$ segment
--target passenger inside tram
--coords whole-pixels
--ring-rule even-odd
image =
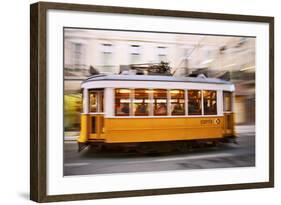
[[[144,115],[148,114],[147,105],[144,103],[140,103],[142,104],[138,104],[135,111],[135,115]]]
[[[189,101],[188,104],[188,113],[192,115],[200,115],[201,113],[201,106],[200,101]]]
[[[157,104],[155,107],[154,114],[157,115],[166,115],[167,113],[167,108],[166,104]]]
[[[122,114],[128,115],[129,113],[129,109],[130,111],[129,106],[129,104],[122,104],[121,106],[121,110]]]
[[[184,108],[181,104],[177,103],[179,104],[175,104],[172,110],[172,115],[180,115],[184,114]]]

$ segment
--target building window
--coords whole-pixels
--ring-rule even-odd
[[[123,89],[116,89],[115,92],[115,112],[116,116],[129,116],[130,114],[130,107],[131,97],[130,99],[131,90],[129,89],[125,89],[121,88]]]
[[[80,43],[73,43],[73,61],[74,61],[73,63],[74,69],[80,69],[82,68],[83,60],[83,52],[84,46]]]
[[[174,115],[185,115],[185,91],[183,90],[170,90],[170,94],[171,98],[170,103],[171,101],[171,114]]]
[[[103,70],[106,72],[112,72],[113,58],[113,48],[112,44],[109,44],[105,43],[107,44],[102,44],[102,62]]]
[[[163,62],[167,62],[167,47],[162,46],[158,46],[157,48],[158,52],[158,61],[161,62],[162,61]]]
[[[188,90],[188,114],[191,115],[201,115],[202,113],[202,105],[201,100],[202,96],[201,95],[201,91],[199,90]]]
[[[141,49],[140,45],[131,45],[130,50],[131,65],[132,64],[140,63]]]
[[[167,90],[161,89],[157,89],[153,90],[153,98],[154,114],[156,116],[167,115]]]
[[[224,105],[223,106],[223,110],[227,112],[228,111],[232,111],[232,93],[227,91],[224,91],[223,94],[223,101]]]
[[[149,114],[149,94],[148,90],[142,89],[135,89],[134,92],[133,108],[133,112],[135,116],[148,116]]]
[[[204,110],[204,115],[217,115],[217,102],[216,98],[217,99],[216,95],[217,95],[216,91],[210,91],[204,90],[203,93]]]

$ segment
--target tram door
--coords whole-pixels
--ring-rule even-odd
[[[96,140],[104,138],[102,136],[104,132],[104,92],[103,88],[102,90],[93,89],[95,90],[89,90],[89,106],[90,120],[89,125],[90,123],[90,133],[89,138],[94,140]]]
[[[234,121],[233,104],[233,94],[232,92],[224,91],[223,94],[223,101],[224,107],[223,105],[224,115],[224,132],[226,136],[230,136],[234,134],[234,128],[233,130],[234,125]]]

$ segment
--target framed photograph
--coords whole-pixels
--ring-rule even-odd
[[[30,146],[30,197],[32,201],[45,202],[185,193],[274,187],[274,17],[164,10],[39,2],[31,5],[30,22],[30,78],[30,119],[31,123]]]

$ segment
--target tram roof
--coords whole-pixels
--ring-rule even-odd
[[[231,82],[224,80],[216,78],[209,78],[204,76],[192,77],[184,77],[166,76],[146,75],[111,75],[101,74],[99,75],[95,75],[91,76],[84,81],[83,83],[93,81],[147,81],[166,82],[182,82],[201,83],[221,84],[232,84]]]

